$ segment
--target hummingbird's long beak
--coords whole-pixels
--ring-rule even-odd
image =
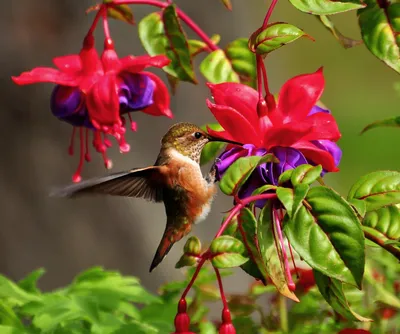
[[[241,146],[243,146],[243,144],[238,142],[228,140],[215,137],[214,137],[210,135],[208,135],[209,141],[212,142],[222,142],[231,144]]]

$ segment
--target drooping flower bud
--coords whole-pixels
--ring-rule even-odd
[[[229,309],[228,308],[224,308],[222,312],[222,323],[219,329],[219,334],[236,334],[236,330],[232,323],[232,321]]]
[[[178,304],[178,312],[176,316],[174,321],[175,327],[175,332],[171,334],[179,334],[177,333],[184,334],[196,334],[194,333],[189,331],[190,323],[190,319],[187,313],[187,304],[185,299],[180,299],[180,300]]]

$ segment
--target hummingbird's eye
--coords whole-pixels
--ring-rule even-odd
[[[196,132],[195,131],[194,136],[196,139],[200,139],[202,136],[202,134],[200,132]]]

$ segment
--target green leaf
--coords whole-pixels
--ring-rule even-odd
[[[188,44],[177,17],[174,4],[165,8],[162,14],[155,12],[147,16],[141,20],[138,26],[138,31],[140,39],[145,49],[151,56],[160,55],[165,55],[171,60],[171,64],[162,68],[166,73],[183,81],[196,82],[195,76],[190,56]]]
[[[249,40],[249,47],[251,51],[261,55],[264,55],[273,51],[302,37],[309,37],[305,32],[298,28],[292,25],[285,23],[273,23],[268,26],[264,29],[259,29],[254,32],[251,36]]]
[[[178,262],[176,263],[175,268],[179,269],[180,268],[188,266],[193,266],[197,265],[199,261],[199,257],[183,254],[180,258]]]
[[[384,127],[400,127],[400,116],[396,116],[398,117],[394,117],[382,120],[379,120],[369,124],[361,131],[361,134],[365,133],[365,132],[375,128]]]
[[[201,165],[203,165],[215,159],[215,158],[218,153],[226,144],[227,143],[220,142],[214,141],[216,142],[210,142],[206,144],[201,153],[200,162]],[[221,131],[224,129],[217,123],[210,123],[212,124],[207,124],[201,127],[202,131],[207,131],[207,127],[208,127],[213,130],[217,131]]]
[[[212,243],[211,242],[210,250],[212,254],[229,253],[236,253],[241,254],[245,251],[245,247],[243,243],[239,240],[231,236],[221,236],[215,239],[214,239]]]
[[[131,333],[140,334],[155,334],[159,333],[159,330],[151,325],[140,321],[133,320],[133,321],[128,324],[124,325],[117,330],[117,331],[113,332],[113,334],[133,334]]]
[[[0,325],[0,333],[3,334],[28,334],[29,332],[22,328],[12,327],[10,326]]]
[[[264,156],[257,156],[243,157],[236,160],[228,169],[223,176],[220,182],[220,187],[221,191],[228,195],[233,195],[237,193],[242,185],[243,185],[258,165],[271,161],[278,162],[278,161],[272,154],[268,154]]]
[[[361,321],[363,322],[372,321],[372,320],[361,316],[352,310],[351,309],[347,301],[343,291],[343,284],[339,281],[335,279],[326,276],[319,272],[314,269],[314,276],[315,280],[320,292],[327,302],[331,305],[333,309],[341,315],[349,320],[354,321]]]
[[[291,182],[293,186],[296,186],[300,184],[305,184],[310,185],[317,180],[320,176],[322,171],[322,167],[321,165],[313,166],[305,164],[299,166],[293,170],[293,172],[291,176]]]
[[[284,206],[289,216],[290,217],[294,216],[297,212],[301,206],[303,201],[305,198],[309,190],[309,184],[300,184],[293,189],[289,188],[277,187],[276,192],[278,198]]]
[[[239,76],[241,83],[249,85],[251,87],[256,88],[256,57],[254,53],[249,49],[248,44],[248,38],[239,38],[230,43],[225,49],[226,56],[230,60],[233,69]]]
[[[362,8],[365,7],[364,2],[357,0],[342,1],[342,2],[338,1],[326,0],[289,0],[292,4],[295,7],[301,11],[305,12],[309,14],[320,15],[327,15],[339,13]]]
[[[21,321],[18,316],[12,308],[8,305],[6,303],[3,299],[0,303],[0,324],[6,325],[18,328],[23,328],[23,325]]]
[[[256,240],[257,236],[257,221],[252,212],[247,208],[243,208],[240,212],[238,219],[241,225],[241,228],[238,228],[238,224],[236,224],[235,237],[248,245],[248,249],[247,246],[243,255],[249,258],[249,261],[242,265],[241,267],[246,273],[255,278],[261,280],[265,284],[267,284],[268,277],[267,269],[260,251],[260,249]]]
[[[306,197],[307,204],[300,207],[296,215],[291,219],[287,214],[284,231],[290,242],[302,259],[315,269],[330,277],[337,279],[343,282],[361,287],[365,261],[364,246],[364,235],[357,217],[349,204],[339,195],[330,188],[318,186],[310,189]]]
[[[359,23],[363,40],[368,49],[378,58],[384,62],[395,71],[400,72],[400,17],[400,3],[393,3],[389,2],[385,3],[385,8],[381,8],[380,3],[375,0],[365,0],[367,7],[359,11]]]
[[[232,7],[231,0],[222,0],[222,1],[224,5],[228,10],[232,10]]]
[[[400,209],[394,205],[383,207],[377,210],[368,212],[365,216],[362,222],[363,225],[371,228],[379,232],[389,239],[400,239]]]
[[[201,253],[201,243],[199,239],[195,236],[191,236],[186,242],[184,248],[184,253],[198,255],[202,254]]]
[[[31,301],[36,301],[40,299],[39,297],[34,294],[28,293],[13,282],[0,274],[0,298],[4,298],[9,299],[12,304],[21,305]]]
[[[210,247],[210,250],[213,256],[211,260],[214,267],[219,268],[227,268],[236,267],[241,265],[248,261],[248,258],[243,257],[241,254],[245,251],[245,247],[243,243],[239,240],[235,238],[230,236],[224,235],[213,240]]]
[[[273,185],[267,184],[258,188],[253,191],[252,196],[258,195],[273,190],[271,191],[276,191],[277,187]]]
[[[289,289],[287,280],[283,264],[281,260],[283,258],[282,254],[282,250],[278,241],[277,233],[273,218],[272,204],[268,202],[261,211],[258,221],[257,232],[257,239],[268,275],[279,292],[283,295],[295,301],[299,301],[295,294]]]
[[[288,169],[279,176],[278,181],[278,185],[283,185],[283,184],[288,182],[291,181],[291,177],[293,173],[293,169]]]
[[[128,5],[112,5],[112,7],[108,7],[107,12],[108,17],[125,22],[129,24],[134,25],[135,23],[132,10],[131,9]],[[104,3],[110,3],[114,0],[104,0]]]
[[[223,50],[215,50],[206,57],[201,63],[199,68],[201,72],[207,80],[207,81],[211,83],[232,82],[240,82],[239,76],[233,69],[232,64]]]
[[[362,44],[362,40],[355,40],[351,38],[349,38],[345,36],[337,29],[332,21],[328,16],[322,15],[320,16],[318,16],[318,17],[320,21],[332,34],[339,42],[342,46],[346,49]]]
[[[177,310],[176,302],[174,302],[159,304],[152,304],[144,307],[141,311],[141,321],[145,322],[150,324],[158,329],[160,334],[163,333],[170,333],[174,332],[174,320]]]
[[[212,322],[208,321],[204,321],[199,324],[199,330],[200,330],[199,334],[218,334],[217,328],[215,326]]]
[[[36,270],[31,273],[26,277],[18,282],[18,286],[23,289],[27,292],[36,294],[40,294],[41,293],[39,289],[37,287],[37,282],[45,273],[46,272],[44,268],[41,268]]]
[[[348,201],[358,214],[362,217],[365,215],[366,211],[366,205],[365,201],[356,199],[353,198]]]
[[[192,58],[204,51],[210,51],[209,47],[207,45],[204,41],[198,40],[188,40],[189,50],[190,54]],[[220,35],[214,35],[210,36],[210,40],[216,45],[219,43],[220,39]]]
[[[351,188],[348,195],[348,200],[351,201],[355,199],[365,202],[367,212],[378,209],[384,206],[400,203],[400,173],[395,171],[376,171],[361,177]]]

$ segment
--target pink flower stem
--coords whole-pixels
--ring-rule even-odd
[[[257,71],[257,88],[259,97],[259,101],[260,101],[264,98],[263,97],[262,80],[261,69],[263,62],[263,61],[260,55],[256,55]]]
[[[283,236],[280,224],[280,220],[277,212],[276,209],[273,209],[274,218],[273,221],[274,225],[275,223],[275,228],[277,232],[279,240],[280,247],[282,252],[284,267],[285,274],[287,279],[289,289],[292,291],[296,290],[295,289],[295,285],[292,279],[291,273],[290,271],[288,259],[284,243]]]
[[[248,204],[255,201],[265,199],[272,199],[276,198],[276,194],[273,193],[269,194],[263,194],[251,196],[244,199],[233,208],[230,213],[226,220],[222,223],[220,228],[214,238],[219,238],[225,230],[229,224],[242,208]],[[202,267],[205,263],[212,255],[209,247],[206,252],[201,255],[201,258],[193,275],[188,285],[185,289],[180,299],[185,299],[187,295],[194,283]]]
[[[107,10],[103,10],[103,27],[105,39],[108,43],[112,43],[112,41],[109,27],[108,20]]]
[[[214,51],[219,49],[219,47],[215,45],[212,41],[207,35],[188,15],[178,8],[176,8],[177,13],[178,17],[204,41],[207,45],[209,50]],[[113,0],[105,5],[119,5],[126,4],[124,5],[135,4],[141,4],[153,6],[161,8],[169,7],[170,3],[168,2],[163,2],[156,0]]]
[[[214,267],[214,270],[216,274],[217,279],[220,292],[221,299],[224,307],[224,309],[228,309],[228,306],[226,298],[223,287],[221,276],[219,271],[218,268]]]
[[[272,0],[272,1],[269,7],[263,22],[262,29],[262,30],[266,28],[268,24],[268,22],[271,16],[276,4],[278,0]]]
[[[106,8],[107,9],[105,4],[102,4],[97,12],[95,17],[89,30],[86,36],[92,36],[97,26],[98,22],[100,18],[103,14],[103,12],[106,12]],[[97,8],[97,7],[98,6],[94,7]]]

